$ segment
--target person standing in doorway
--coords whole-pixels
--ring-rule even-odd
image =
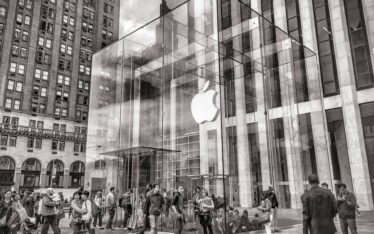
[[[175,213],[177,225],[177,230],[176,234],[181,234],[183,230],[183,227],[185,222],[183,210],[184,205],[183,200],[183,194],[184,190],[183,186],[179,186],[173,197],[172,208],[173,212]]]
[[[310,219],[312,234],[333,234],[337,232],[334,222],[334,218],[338,212],[336,200],[333,194],[329,191],[320,187],[319,184],[319,179],[317,175],[311,174],[308,178],[309,183],[311,187],[308,193],[305,198],[307,204],[304,208],[305,213]]]
[[[348,191],[345,184],[341,184],[339,187],[339,193],[337,197],[337,203],[341,229],[343,234],[348,234],[348,226],[349,228],[351,233],[353,234],[357,234],[356,219],[355,214],[356,216],[356,211],[357,205],[356,198],[354,194]]]
[[[106,228],[108,230],[115,230],[112,226],[114,217],[115,215],[116,208],[115,191],[115,187],[111,187],[109,193],[107,194],[105,202],[107,210],[109,215],[108,222]]]

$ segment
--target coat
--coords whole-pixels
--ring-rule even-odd
[[[163,195],[162,195],[159,193],[151,193],[147,198],[145,208],[143,212],[148,215],[157,215],[157,216],[161,214],[163,203],[164,205],[164,200]]]
[[[340,197],[344,196],[345,198],[345,200],[338,200],[337,203],[338,208],[339,218],[344,219],[355,219],[355,216],[357,204],[356,198],[354,194],[350,192],[347,191],[343,194],[339,194]]]
[[[313,185],[309,191],[304,199],[306,204],[303,208],[304,208],[304,215],[308,216],[311,222],[312,234],[333,234],[337,232],[334,222],[334,218],[338,212],[337,207],[337,203],[335,198],[331,191],[322,188],[317,185]]]
[[[27,214],[29,217],[33,217],[34,215],[34,205],[35,203],[33,197],[29,196],[28,196],[25,201],[24,207],[26,210]]]
[[[52,197],[45,195],[42,199],[42,206],[41,215],[44,216],[52,216],[57,214],[56,204],[57,203],[52,200]]]

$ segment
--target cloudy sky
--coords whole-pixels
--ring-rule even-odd
[[[156,18],[159,17],[160,8],[161,0],[120,0],[121,7],[120,12],[121,21],[120,26],[120,38]],[[182,3],[187,0],[166,0],[168,5],[171,9]]]

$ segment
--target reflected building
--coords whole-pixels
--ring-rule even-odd
[[[307,176],[314,173],[336,193],[338,183],[345,183],[356,195],[362,210],[373,210],[373,182],[374,168],[371,145],[374,111],[374,81],[372,69],[372,21],[367,11],[374,10],[366,0],[342,1],[303,1],[239,0],[203,1],[191,0],[169,10],[167,1],[163,1],[160,10],[160,17],[94,55],[88,136],[88,145],[100,145],[100,148],[88,149],[87,158],[86,186],[93,192],[115,186],[122,192],[135,188],[140,194],[148,183],[159,182],[164,189],[173,190],[181,183],[187,190],[187,198],[192,198],[192,188],[198,185],[227,201],[231,206],[254,207],[258,205],[262,191],[273,184],[282,208],[301,208],[300,197],[307,185]]]

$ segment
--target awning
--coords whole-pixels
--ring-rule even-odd
[[[176,153],[181,151],[161,148],[152,147],[142,146],[136,146],[138,147],[133,147],[117,150],[100,153],[100,155],[113,156],[122,157],[138,155],[148,155],[160,153]]]

